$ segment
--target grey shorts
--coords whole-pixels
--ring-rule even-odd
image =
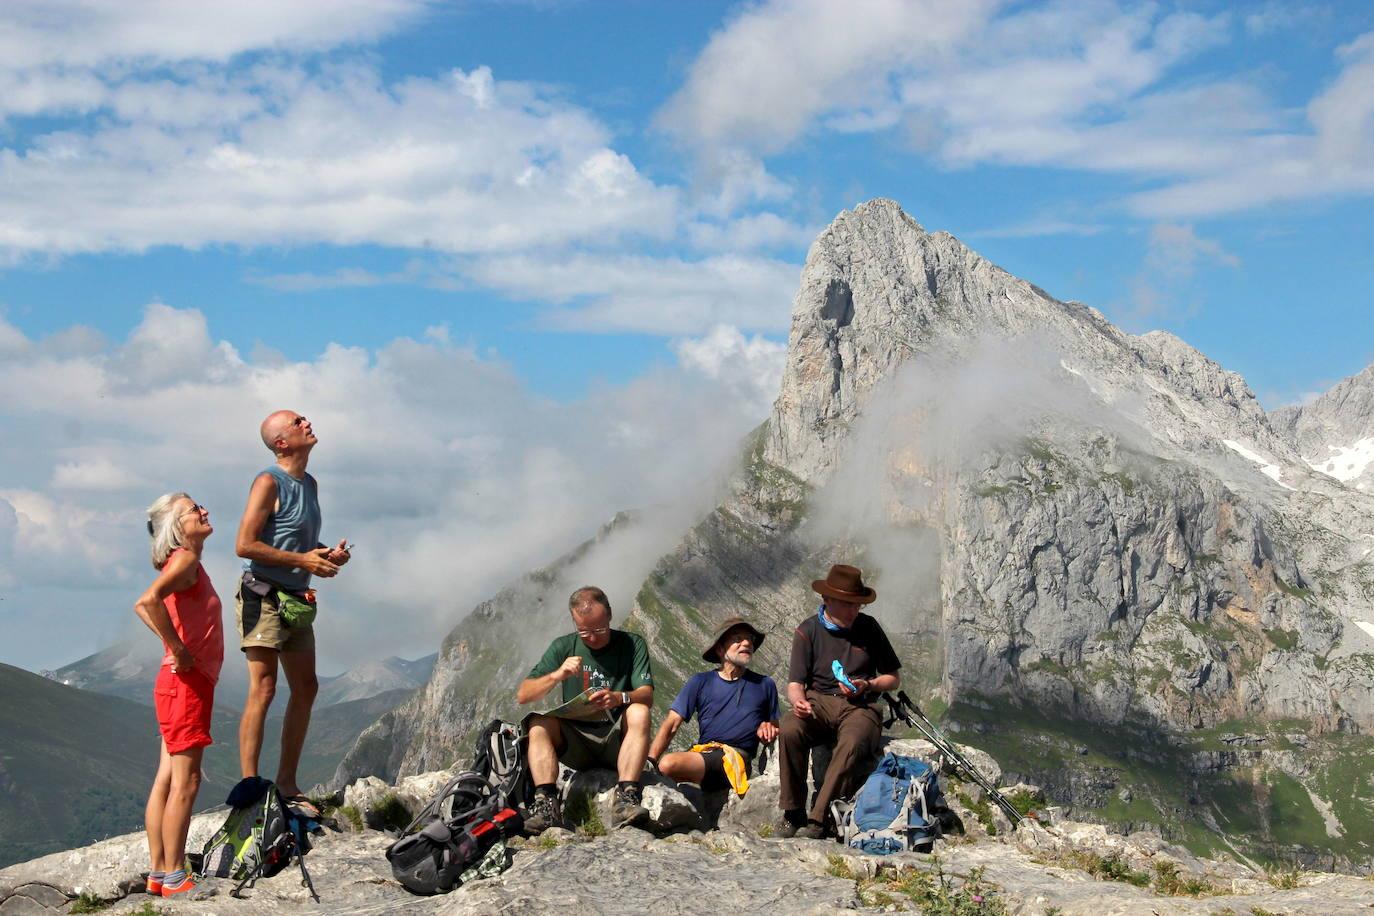
[[[621,723],[617,723],[608,730],[590,728],[582,723],[560,719],[559,724],[562,737],[561,747],[557,749],[559,762],[574,770],[597,768],[617,769],[619,754],[623,732]]]

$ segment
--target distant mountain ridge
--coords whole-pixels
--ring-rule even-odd
[[[150,706],[152,690],[161,662],[162,654],[154,637],[123,638],[111,646],[57,669],[41,672],[46,677],[63,684],[127,699]],[[339,703],[363,699],[398,690],[413,690],[424,684],[432,670],[437,653],[413,660],[392,657],[362,664],[339,675],[319,678],[320,690],[316,703],[317,710]],[[222,671],[216,697],[217,707],[241,710],[247,695],[246,666],[230,652]]]
[[[0,866],[134,829],[139,823],[158,758],[159,737],[149,694],[161,655],[140,645],[116,645],[44,676],[0,664],[0,825]],[[321,700],[316,706],[299,773],[303,788],[329,781],[342,758],[366,727],[410,696],[432,668],[434,655],[413,661],[392,658],[322,681]],[[216,740],[205,755],[205,780],[197,802],[200,809],[219,805],[239,776],[237,731],[242,705],[242,672],[236,700],[230,675],[241,666],[225,665],[211,731]],[[283,705],[280,698],[267,724],[261,769],[269,774],[275,771]],[[93,685],[90,689],[62,683],[61,678]]]

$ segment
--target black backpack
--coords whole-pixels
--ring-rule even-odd
[[[521,733],[519,727],[496,718],[481,732],[476,741],[473,770],[484,778],[514,807],[524,809],[531,799],[533,789],[525,759],[526,739]]]
[[[238,882],[230,894],[239,898],[243,889],[253,887],[259,878],[270,878],[286,868],[293,859],[298,863],[302,876],[302,886],[306,887],[315,901],[319,901],[302,857],[311,849],[309,834],[315,826],[286,804],[275,784],[259,777],[249,777],[240,781],[229,793],[225,803],[232,809],[222,826],[205,844],[194,872],[198,880],[207,877],[224,877]]]
[[[428,896],[448,892],[461,884],[463,873],[479,863],[496,844],[521,833],[524,819],[483,776],[473,771],[465,771],[454,776],[385,852],[396,880],[414,894]]]

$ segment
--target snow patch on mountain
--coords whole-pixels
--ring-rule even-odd
[[[1291,490],[1296,490],[1296,488],[1282,481],[1282,469],[1276,464],[1238,442],[1227,439],[1222,442],[1228,447],[1250,461],[1260,465],[1259,470],[1281,486]]]
[[[1325,460],[1304,459],[1313,469],[1344,482],[1349,482],[1359,478],[1374,460],[1374,437],[1366,437],[1349,446],[1326,446],[1331,453]],[[1358,489],[1366,489],[1365,483],[1356,484]]]

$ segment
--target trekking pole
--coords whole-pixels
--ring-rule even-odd
[[[1025,818],[972,763],[953,744],[924,714],[920,709],[903,691],[899,691],[895,700],[890,694],[884,693],[883,697],[889,706],[890,716],[884,725],[888,726],[899,719],[917,730],[936,747],[939,752],[965,773],[992,798],[1008,817],[1014,828]]]

